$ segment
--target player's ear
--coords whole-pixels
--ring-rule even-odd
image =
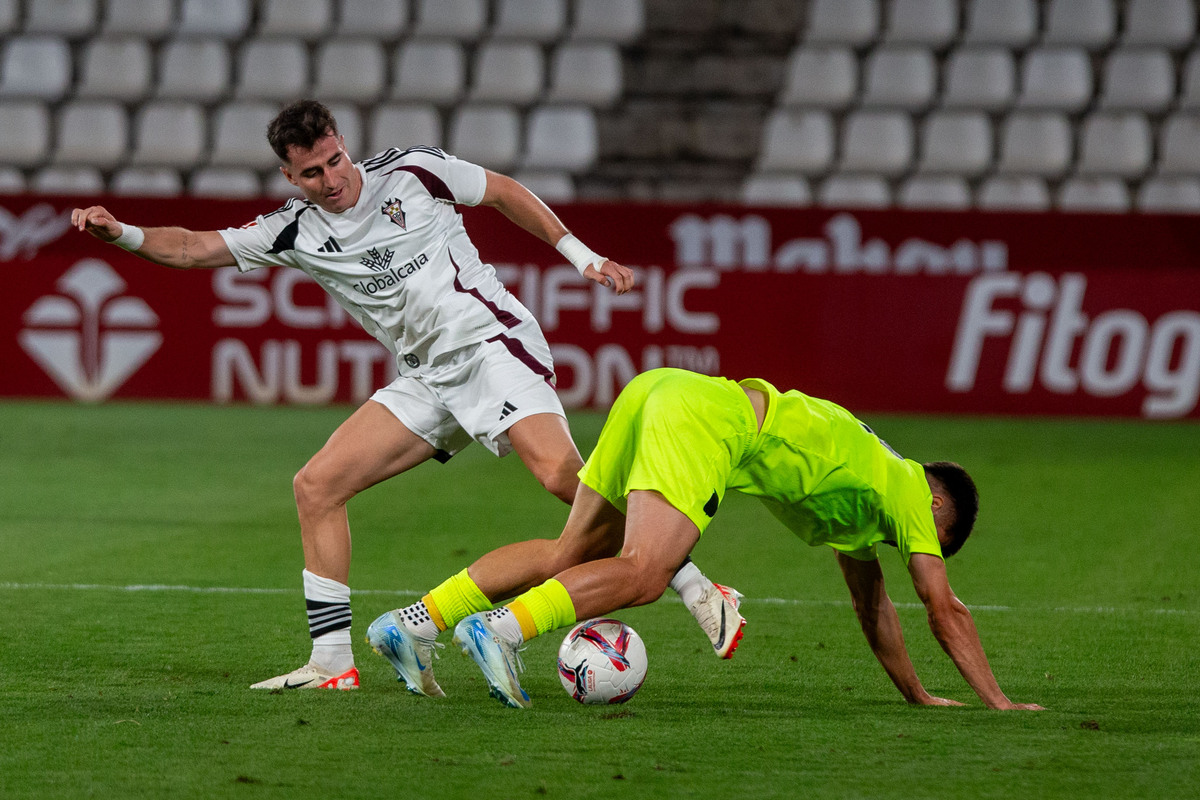
[[[935,514],[942,508],[946,501],[945,496],[935,490],[932,493],[931,509]]]
[[[280,165],[280,171],[288,181],[290,184],[297,186],[299,185],[297,181],[286,165]]]

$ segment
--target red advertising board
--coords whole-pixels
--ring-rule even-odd
[[[1200,415],[1200,228],[1192,217],[799,210],[580,204],[556,208],[569,227],[596,250],[638,270],[638,289],[622,297],[583,281],[554,251],[489,209],[462,209],[474,241],[513,292],[536,314],[553,346],[561,396],[569,407],[606,407],[633,374],[664,364],[735,377],[758,376],[840,402],[856,410],[1114,415],[1167,419]],[[389,356],[302,272],[280,268],[241,274],[233,269],[183,272],[157,267],[69,228],[70,197],[0,199],[0,266],[5,275],[0,311],[0,395],[13,397],[188,398],[224,402],[295,403],[360,402],[395,373]],[[237,226],[274,207],[269,202],[110,199],[104,201],[117,217],[142,225],[179,225],[198,230]]]

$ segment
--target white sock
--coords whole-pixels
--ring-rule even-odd
[[[675,574],[669,584],[679,595],[687,607],[691,608],[700,598],[704,591],[712,584],[709,580],[692,561],[689,557]]]
[[[302,574],[310,632],[313,642],[311,661],[325,668],[335,675],[348,671],[354,666],[350,634],[351,623],[350,588],[344,584],[312,573],[305,569]]]
[[[487,612],[487,619],[496,633],[511,642],[520,643],[524,642],[524,636],[519,622],[514,613],[506,606]]]
[[[440,631],[431,616],[423,599],[409,606],[394,610],[393,614],[403,623],[408,630],[424,638],[433,639],[437,637]]]

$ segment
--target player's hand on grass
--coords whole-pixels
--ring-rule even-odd
[[[584,277],[607,287],[611,286],[618,295],[624,294],[633,288],[635,281],[633,271],[629,268],[607,259],[597,268],[593,265],[587,266],[583,273]]]
[[[1036,711],[1047,710],[1038,704],[1028,703],[1013,703],[1007,700],[1005,704],[992,706],[993,709],[1000,710],[1029,710]]]
[[[951,699],[936,697],[928,695],[918,703],[922,705],[941,706],[964,706],[965,704]]]
[[[76,208],[72,211],[71,222],[79,231],[85,231],[104,242],[112,242],[120,236],[124,228],[103,206],[93,206],[85,209]]]

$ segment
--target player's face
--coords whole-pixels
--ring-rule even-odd
[[[288,149],[289,160],[281,169],[288,180],[299,188],[307,199],[324,210],[333,213],[342,212],[356,205],[361,189],[361,177],[345,150],[343,136],[330,134],[316,141],[311,151],[291,145]]]

